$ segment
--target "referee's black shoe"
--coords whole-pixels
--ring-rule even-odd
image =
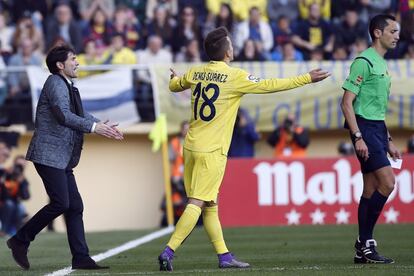
[[[375,240],[371,239],[367,240],[365,244],[361,243],[358,238],[355,244],[356,254],[354,258],[354,263],[364,264],[368,263],[373,264],[389,264],[394,263],[394,260],[390,258],[383,256],[380,255],[376,250],[377,244]]]
[[[356,252],[354,258],[354,263],[357,264],[363,264],[367,263],[367,262],[363,255],[362,251],[363,243],[360,242],[359,237],[358,238],[355,243],[354,247]]]

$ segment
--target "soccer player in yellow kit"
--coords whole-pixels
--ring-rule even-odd
[[[220,268],[248,268],[250,264],[237,260],[234,256],[226,247],[218,214],[217,197],[224,173],[227,160],[227,155],[235,121],[241,98],[245,94],[252,94],[271,93],[291,89],[322,80],[331,75],[319,69],[313,70],[306,74],[291,78],[281,79],[259,79],[238,68],[233,68],[228,65],[233,59],[233,47],[227,31],[223,26],[209,33],[204,42],[205,51],[210,60],[209,64],[192,67],[187,73],[180,77],[171,69],[172,73],[169,87],[172,92],[180,92],[191,87],[192,93],[191,101],[192,111],[192,116],[189,130],[185,138],[184,147],[184,184],[189,201],[184,212],[178,222],[176,228],[163,252],[158,257],[161,271],[173,271],[172,261],[176,250],[192,231],[200,216],[202,214],[204,227],[218,255]]]

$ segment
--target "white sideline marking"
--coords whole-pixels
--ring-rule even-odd
[[[155,239],[159,238],[172,232],[174,229],[173,225],[168,227],[149,234],[140,238],[131,241],[102,253],[92,256],[92,259],[98,262],[105,259],[113,256],[128,250],[149,242]],[[62,276],[67,275],[74,271],[70,266],[64,268],[45,275],[46,276]]]

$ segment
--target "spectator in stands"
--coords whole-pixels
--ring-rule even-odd
[[[314,49],[310,52],[309,60],[312,61],[316,61],[320,62],[324,60],[324,52],[322,48],[320,47],[318,47]]]
[[[185,48],[183,48],[180,52],[176,54],[175,58],[175,62],[201,62],[201,58],[200,49],[198,42],[198,40],[194,39],[188,42]]]
[[[17,0],[13,0],[15,1],[7,1],[11,3],[10,10],[10,14],[12,18],[12,22],[17,23],[20,18],[22,18],[25,13],[29,13],[29,14],[33,15],[33,18],[37,18],[39,21],[43,21],[47,16],[48,12],[48,3],[46,3],[50,1],[45,0],[27,1]],[[4,2],[6,1],[1,1]]]
[[[293,114],[288,114],[283,123],[282,126],[276,128],[270,135],[266,141],[274,148],[274,157],[302,157],[306,156],[306,149],[309,144],[309,130],[297,124],[295,118]]]
[[[284,16],[288,17],[291,22],[297,21],[299,13],[298,8],[298,0],[268,0],[267,8],[267,12],[270,22],[274,22],[278,21],[281,16]]]
[[[221,27],[222,26],[226,27],[230,34],[233,34],[234,28],[234,17],[233,12],[230,6],[230,5],[223,3],[220,7],[219,13],[216,17],[215,24],[215,28]]]
[[[7,24],[4,12],[0,12],[0,47],[1,55],[3,56],[7,56],[11,55],[13,51],[12,47],[12,43],[11,43],[14,32],[14,31],[13,27],[7,25]]]
[[[11,168],[1,177],[0,182],[3,187],[3,208],[1,216],[2,226],[2,231],[11,236],[15,234],[17,229],[22,225],[23,219],[27,216],[25,208],[21,201],[26,200],[30,198],[29,187],[28,189],[29,183],[25,177],[24,172],[26,165],[26,161],[24,156],[19,155],[15,159]]]
[[[115,12],[113,25],[114,27],[114,31],[119,33],[123,33],[126,40],[125,45],[132,50],[135,50],[143,47],[144,43],[141,26],[137,18],[134,14],[132,10],[126,7],[118,7]]]
[[[222,3],[220,7],[219,13],[217,15],[211,14],[209,14],[205,23],[204,22],[203,31],[203,36],[205,37],[208,33],[214,29],[222,26],[226,27],[230,34],[234,36],[234,17],[233,12],[229,4],[225,3]]]
[[[357,7],[359,11],[361,20],[365,22],[366,23],[374,16],[378,14],[382,14],[387,12],[391,7],[391,0],[360,0],[357,6]]]
[[[268,23],[261,19],[260,12],[257,7],[250,8],[249,19],[240,23],[237,28],[235,35],[235,41],[236,53],[240,53],[247,39],[253,40],[258,48],[263,49],[263,54],[268,55],[273,47],[273,34],[270,26]]]
[[[137,51],[137,58],[139,63],[144,64],[159,64],[166,63],[164,64],[172,63],[172,55],[170,51],[163,48],[163,43],[162,38],[156,35],[148,37],[148,45],[146,49]],[[151,80],[148,74],[146,77],[141,78],[149,83],[152,81]]]
[[[103,64],[115,64],[119,65],[124,64],[136,64],[137,62],[136,55],[132,50],[125,46],[125,39],[122,33],[114,33],[112,36],[110,45],[103,55]]]
[[[406,13],[402,16],[401,25],[400,42],[398,43],[403,45],[399,46],[406,49],[404,50],[407,50],[409,46],[414,44],[414,9]]]
[[[276,61],[303,61],[303,56],[301,52],[295,49],[295,48],[292,42],[286,42],[281,46],[277,47],[271,54],[271,60]]]
[[[414,135],[411,135],[407,142],[407,148],[406,152],[412,154],[414,153]]]
[[[262,44],[257,42],[250,39],[249,39],[245,41],[244,46],[242,50],[238,56],[236,58],[237,61],[262,61],[266,60],[262,46]]]
[[[127,7],[132,10],[142,26],[145,23],[146,17],[146,10],[147,0],[115,0],[117,8],[118,7],[123,6]]]
[[[268,22],[267,11],[267,1],[269,0],[247,0],[245,1],[231,1],[232,5],[232,9],[236,19],[239,21],[243,21],[247,20],[250,16],[250,12],[253,7],[257,8],[259,12],[260,19],[266,22]],[[223,2],[228,2],[226,1],[220,1]]]
[[[80,66],[96,65],[101,64],[102,64],[103,61],[102,54],[96,46],[96,42],[94,40],[90,39],[86,41],[84,48],[84,53],[77,55],[77,60]],[[92,75],[98,73],[97,71],[84,71],[80,70],[77,77],[81,78]]]
[[[344,11],[351,9],[356,10],[358,10],[360,0],[333,0],[335,1],[331,1],[331,21],[338,24],[343,17],[344,13]]]
[[[208,15],[208,12],[206,6],[206,0],[179,0],[178,3],[178,11],[182,11],[184,7],[189,6],[193,7],[193,9],[197,11],[197,16],[196,20],[197,20],[199,25],[203,25],[207,20],[206,19]]]
[[[114,32],[113,26],[111,22],[104,12],[100,8],[94,9],[94,11],[88,25],[83,29],[83,36],[84,40],[92,39],[96,41],[97,48],[106,48],[111,43],[111,39]]]
[[[357,38],[355,42],[351,47],[350,56],[349,54],[349,59],[353,59],[359,55],[360,53],[368,48],[368,43],[366,39],[364,38]]]
[[[277,24],[273,29],[274,43],[274,47],[280,46],[286,44],[284,43],[290,42],[293,34],[290,25],[290,18],[284,15],[282,15],[277,19]]]
[[[16,25],[16,28],[12,38],[12,45],[14,49],[14,52],[16,52],[22,40],[27,39],[31,39],[33,46],[33,50],[38,52],[39,54],[43,53],[45,45],[44,40],[43,34],[41,30],[37,29],[33,23],[30,12],[26,11],[18,21]]]
[[[329,56],[333,49],[335,39],[331,29],[331,25],[326,21],[321,18],[320,7],[316,4],[312,4],[309,8],[309,17],[305,20],[300,23],[297,27],[292,38],[294,45],[300,49],[304,55],[305,59],[309,59],[312,51],[319,47],[323,49],[325,55]]]
[[[82,18],[79,12],[79,0],[52,0],[51,10],[55,10],[57,6],[63,3],[68,4],[71,10],[73,19],[79,24],[81,24],[82,20]]]
[[[397,6],[395,10],[400,14],[401,18],[402,18],[408,13],[412,10],[414,10],[414,1],[410,0],[406,1],[393,1],[395,7],[395,5]],[[397,2],[396,4],[394,3]]]
[[[231,143],[228,153],[228,157],[232,158],[235,157],[254,157],[255,154],[254,145],[260,138],[260,134],[256,131],[254,121],[250,117],[247,110],[239,108],[236,119],[233,132]]]
[[[285,61],[303,61],[303,56],[301,52],[295,49],[295,48],[292,42],[288,42],[282,45],[282,60]]]
[[[308,20],[310,16],[311,16],[310,11],[312,5],[317,5],[319,8],[321,12],[321,16],[324,20],[329,21],[331,17],[331,0],[299,0],[298,2],[298,6],[301,19],[306,20]]]
[[[72,45],[77,53],[83,52],[82,46],[83,41],[82,38],[82,34],[77,22],[73,19],[71,7],[65,2],[60,2],[56,7],[54,13],[54,17],[50,19],[46,28],[46,50],[50,49],[53,44],[55,44],[58,38],[62,39],[68,44]]]
[[[171,49],[174,32],[174,29],[176,25],[175,21],[169,14],[167,10],[164,6],[160,5],[154,8],[154,15],[151,21],[149,21],[146,28],[149,36],[156,35],[162,38],[165,46]]]
[[[115,9],[115,5],[114,0],[81,0],[83,1],[79,1],[79,12],[81,16],[84,26],[86,26],[91,20],[96,10],[101,10],[104,15],[108,20],[112,20],[114,13]]]
[[[195,39],[199,41],[199,45],[201,45],[201,39],[202,39],[200,27],[196,19],[196,12],[191,6],[187,6],[181,11],[177,27],[175,29],[173,39],[173,52],[176,53],[180,51],[182,47],[185,47],[190,40]]]
[[[21,41],[16,54],[15,54],[10,57],[9,64],[11,66],[25,66],[32,65],[41,66],[44,58],[34,51],[33,41],[28,38],[21,40]],[[15,97],[18,95],[24,94],[28,95],[30,91],[30,85],[29,80],[27,74],[23,71],[17,72],[9,73],[8,78],[9,90],[9,94],[11,97]]]
[[[408,45],[407,51],[404,57],[405,59],[409,59],[414,60],[414,44],[409,44],[411,45]]]
[[[364,38],[368,40],[367,25],[359,19],[359,15],[355,9],[347,9],[342,21],[335,26],[335,42],[343,45],[347,45],[347,51],[351,51],[353,45],[356,41],[357,38]]]
[[[6,80],[7,73],[5,71],[1,71],[6,69],[6,63],[5,63],[3,58],[1,54],[0,56],[0,107],[2,106],[8,94]],[[0,125],[7,122],[7,118],[1,118],[0,121]]]
[[[169,50],[163,49],[163,43],[162,38],[156,35],[148,37],[148,45],[146,49],[137,51],[137,59],[140,64],[167,64],[172,63],[173,58],[171,53]],[[138,96],[141,102],[140,104],[149,104],[151,100],[152,96],[152,91],[151,76],[148,70],[138,70],[138,82],[139,94]]]
[[[4,166],[4,164],[8,159],[10,155],[10,149],[8,145],[2,140],[0,140],[0,178],[3,178],[6,172],[6,170]],[[4,184],[0,182],[0,221],[2,225],[3,223],[2,218],[4,213],[7,212],[5,204],[6,196],[6,192]],[[2,237],[6,235],[6,233],[0,227],[0,237]]]
[[[338,61],[343,61],[348,60],[348,51],[346,46],[342,44],[336,44],[334,48],[334,50],[332,54],[332,59]]]
[[[338,153],[342,156],[353,156],[354,154],[354,149],[353,145],[350,142],[342,141],[338,144]]]
[[[178,0],[147,0],[146,9],[146,20],[150,21],[153,19],[154,15],[154,9],[158,6],[163,6],[166,10],[169,15],[173,17],[177,16],[178,12]]]

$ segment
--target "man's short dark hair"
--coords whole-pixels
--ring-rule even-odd
[[[225,27],[220,27],[208,33],[204,41],[204,48],[206,53],[210,60],[217,61],[221,61],[224,59],[226,51],[229,49],[229,43],[227,39],[227,37],[230,35]]]
[[[73,48],[67,45],[61,45],[63,46],[58,46],[51,49],[47,55],[46,59],[46,63],[49,70],[52,74],[57,74],[59,73],[59,69],[56,64],[58,62],[64,62],[67,60],[69,53],[71,53],[75,54],[75,52]]]
[[[370,20],[369,27],[369,32],[370,36],[373,41],[375,40],[374,30],[377,29],[384,31],[385,27],[389,25],[388,24],[387,20],[397,21],[396,20],[396,18],[394,16],[386,14],[380,14],[375,16]]]

